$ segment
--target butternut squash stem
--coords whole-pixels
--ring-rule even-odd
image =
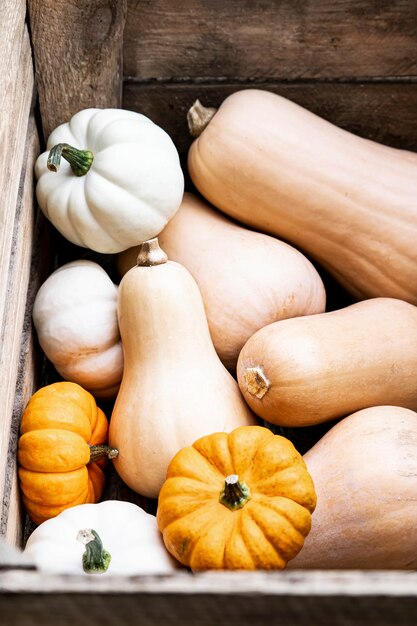
[[[137,262],[137,266],[142,267],[150,267],[163,264],[167,262],[168,258],[165,252],[161,249],[159,245],[158,238],[156,237],[142,243],[139,247],[138,251]]]
[[[195,138],[199,137],[205,128],[206,128],[217,111],[217,108],[203,106],[199,100],[197,99],[187,113],[187,122],[190,135]]]
[[[243,376],[247,387],[247,391],[252,395],[256,396],[258,399],[262,399],[268,391],[270,387],[270,383],[266,376],[261,368],[257,366],[252,368],[247,368],[244,372]]]
[[[119,452],[116,448],[112,448],[105,444],[96,445],[90,446],[90,463],[95,462],[99,460],[104,458],[111,459],[118,457]]]
[[[79,541],[85,545],[85,550],[82,559],[83,568],[85,572],[90,574],[106,572],[109,566],[111,560],[111,556],[109,552],[103,548],[102,542],[97,532],[92,529],[83,529],[78,532],[77,537],[77,541]]]
[[[93,153],[88,150],[81,150],[73,147],[65,143],[61,143],[54,146],[49,153],[47,163],[47,167],[50,171],[55,172],[59,170],[62,158],[66,159],[70,165],[73,172],[76,176],[84,176],[89,170],[93,161],[94,157]]]
[[[243,482],[239,481],[238,475],[234,474],[226,477],[224,488],[220,495],[219,501],[228,508],[233,511],[243,507],[251,497],[250,488]]]

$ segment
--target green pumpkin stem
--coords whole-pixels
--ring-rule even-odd
[[[219,502],[233,511],[243,507],[251,497],[250,490],[246,483],[239,481],[237,474],[226,476],[224,488],[220,494]]]
[[[110,553],[103,548],[102,542],[97,532],[92,529],[83,529],[78,532],[77,537],[77,541],[79,541],[85,545],[85,551],[82,558],[83,568],[86,573],[90,574],[107,572],[111,559]]]
[[[54,146],[49,153],[47,163],[47,168],[53,172],[58,172],[62,158],[66,159],[70,165],[72,170],[76,176],[84,176],[89,170],[93,161],[94,157],[93,153],[89,150],[81,150],[73,147],[65,143],[61,143]]]
[[[95,462],[104,458],[111,459],[118,457],[119,451],[115,448],[113,448],[105,444],[101,444],[97,445],[90,446],[90,463]]]

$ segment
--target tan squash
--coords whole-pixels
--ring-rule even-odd
[[[114,467],[127,485],[142,495],[156,498],[165,479],[169,462],[178,451],[202,436],[219,431],[228,432],[239,426],[255,424],[256,420],[241,396],[237,383],[220,362],[211,340],[201,294],[191,274],[180,264],[169,261],[155,239],[144,243],[140,248],[137,265],[123,277],[118,290],[118,316],[124,354],[124,373],[111,419],[109,439],[121,451]]]
[[[359,411],[342,420],[327,433],[304,457],[309,472],[313,479],[317,496],[317,506],[312,518],[312,528],[301,551],[289,566],[293,568],[334,569],[417,569],[417,414],[409,409],[391,406],[378,406]]]
[[[343,416],[364,408],[382,404],[402,406],[417,410],[417,307],[400,300],[388,298],[376,298],[357,303],[336,311],[276,322],[258,331],[245,345],[239,357],[237,369],[239,386],[248,404],[258,415],[272,423],[287,426],[303,426],[315,424]]]
[[[191,193],[185,193],[180,209],[158,237],[161,246],[169,258],[182,264],[191,272],[199,287],[203,298],[211,335],[216,351],[227,369],[235,370],[238,355],[245,342],[259,329],[277,320],[323,312],[326,304],[326,295],[322,281],[317,271],[308,259],[297,250],[282,241],[241,227]],[[135,264],[139,248],[135,247],[120,254],[117,261],[121,276]]]
[[[188,114],[194,134],[202,133],[190,148],[188,162],[189,172],[196,187],[211,203],[232,217],[263,232],[273,234],[295,245],[321,264],[358,299],[382,296],[396,297],[417,304],[417,255],[415,243],[417,239],[417,154],[384,146],[356,136],[333,125],[292,102],[272,93],[260,90],[242,90],[228,97],[214,115],[197,104]]]

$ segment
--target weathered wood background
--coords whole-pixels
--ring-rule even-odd
[[[417,128],[415,111],[417,107],[417,3],[413,0],[228,0],[179,0],[175,3],[168,0],[129,0],[124,40],[124,79],[123,102],[125,107],[145,113],[170,133],[183,157],[190,143],[186,125],[186,112],[197,96],[207,106],[218,106],[226,96],[236,90],[251,87],[264,88],[289,98],[342,127],[361,135],[393,146],[417,149]]]
[[[34,119],[34,75],[29,34],[25,21],[26,7],[24,0],[14,0],[0,3],[0,146],[0,373],[0,394],[1,402],[0,425],[0,534],[13,543],[21,542],[22,514],[18,492],[16,466],[16,448],[21,411],[34,389],[35,381],[35,359],[31,331],[23,332],[24,326],[30,326],[30,277],[35,225],[33,166],[39,150],[38,135]],[[36,277],[32,276],[32,286],[35,286]]]
[[[183,157],[190,143],[185,120],[186,112],[197,96],[207,105],[218,106],[226,96],[236,90],[251,87],[264,88],[288,97],[338,125],[361,135],[395,146],[417,149],[415,114],[417,102],[417,3],[412,0],[226,0],[126,0],[104,0],[85,3],[74,0],[28,0],[30,23],[35,54],[41,111],[46,136],[59,123],[66,120],[76,111],[87,106],[118,106],[121,66],[120,39],[123,34],[123,106],[146,114],[171,134]]]
[[[195,626],[306,626],[415,626],[417,605],[417,574],[413,572],[304,572],[211,572],[194,575],[183,572],[167,577],[75,577],[41,575],[37,572],[16,571],[0,573],[0,612],[3,625],[12,626]]]

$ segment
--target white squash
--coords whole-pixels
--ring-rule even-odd
[[[104,253],[116,253],[142,242],[158,234],[178,209],[183,195],[184,179],[177,151],[169,135],[144,115],[121,109],[98,109],[92,108],[83,110],[74,115],[69,122],[61,125],[52,132],[47,143],[47,151],[40,155],[36,163],[35,170],[37,180],[36,195],[41,209],[62,235],[74,244]],[[69,161],[61,163],[61,156]]]
[[[178,565],[166,550],[157,526],[156,518],[133,503],[114,500],[109,500],[96,504],[86,504],[75,506],[65,510],[55,517],[44,522],[35,529],[28,539],[23,555],[34,563],[41,572],[56,574],[67,574],[90,575],[96,573],[115,575],[165,574],[170,573],[177,569]],[[90,543],[91,530],[96,533]]]
[[[33,320],[41,348],[59,373],[66,380],[77,383],[99,398],[111,398],[117,394],[123,371],[123,354],[117,318],[117,288],[103,268],[95,262],[86,260],[76,260],[61,267],[51,274],[38,290],[33,307]]]

